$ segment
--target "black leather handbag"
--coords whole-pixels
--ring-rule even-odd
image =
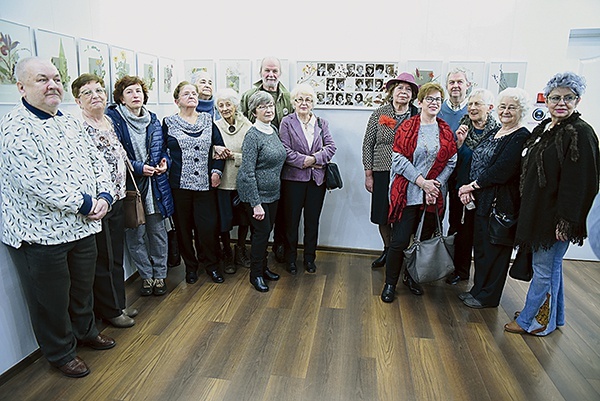
[[[530,281],[533,275],[532,258],[532,253],[530,250],[526,250],[519,247],[518,251],[512,264],[509,270],[509,276],[517,280],[526,281]]]
[[[343,181],[337,163],[330,162],[325,165],[325,181],[326,189],[330,190],[343,188]],[[319,117],[317,117],[317,121],[318,125],[321,130],[320,135],[324,146],[324,141],[322,127],[321,122]]]

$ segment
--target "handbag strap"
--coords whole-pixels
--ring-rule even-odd
[[[133,172],[133,167],[130,160],[127,157],[126,160],[126,164],[127,170],[131,178],[135,189],[137,193],[141,193],[140,192],[136,183],[135,178]]]
[[[424,224],[426,211],[426,207],[424,207],[422,215],[414,239],[415,242],[420,242],[421,240],[421,236]],[[441,236],[442,232],[442,229],[440,220],[438,214],[438,207],[436,202],[435,207],[435,217],[437,225],[438,231]]]

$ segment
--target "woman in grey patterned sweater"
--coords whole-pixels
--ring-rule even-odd
[[[270,271],[267,266],[267,251],[268,241],[276,215],[278,201],[280,196],[280,174],[286,157],[286,153],[275,128],[271,124],[275,114],[274,102],[272,96],[264,91],[258,91],[249,100],[249,113],[256,117],[256,121],[246,134],[242,147],[243,160],[237,176],[237,183],[238,193],[245,210],[249,214],[252,228],[251,249],[251,263],[250,282],[257,291],[264,292],[270,290],[264,280],[276,281],[280,276]]]

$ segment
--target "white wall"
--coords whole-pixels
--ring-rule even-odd
[[[475,61],[528,61],[525,89],[531,94],[539,92],[554,73],[564,70],[579,71],[579,60],[567,53],[569,30],[573,28],[598,28],[600,4],[598,0],[575,0],[568,3],[556,0],[507,1],[502,2],[425,0],[407,5],[396,1],[374,0],[356,7],[315,0],[272,4],[234,0],[209,4],[187,1],[159,5],[121,0],[62,0],[49,3],[38,0],[4,1],[0,10],[0,18],[32,26],[178,60],[181,79],[183,75],[182,59],[259,59],[267,55],[273,55],[290,61],[290,83],[295,81],[295,61],[324,60],[383,60],[404,63],[408,60]],[[318,114],[329,121],[338,149],[336,160],[341,167],[345,185],[344,189],[328,193],[321,222],[320,241],[323,245],[364,249],[380,249],[382,245],[376,227],[369,223],[369,196],[364,189],[360,150],[365,127],[370,111],[319,110]],[[0,293],[0,338],[6,339],[0,344],[0,374],[36,349],[20,287],[4,247],[0,245],[0,277],[4,291]],[[580,107],[585,119],[600,131],[600,89],[590,87]],[[567,257],[595,259],[590,249],[571,247]],[[154,105],[150,108],[161,117],[174,113],[175,106]],[[76,106],[66,106],[65,111],[78,113]],[[0,104],[0,116],[11,108]]]

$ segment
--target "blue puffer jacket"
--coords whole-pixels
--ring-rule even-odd
[[[147,129],[147,142],[149,149],[149,160],[146,162],[136,160],[128,128],[126,122],[117,110],[117,105],[113,104],[106,109],[106,115],[110,117],[114,125],[115,131],[127,154],[133,166],[135,176],[143,176],[143,165],[146,164],[153,166],[157,166],[162,158],[166,158],[170,166],[170,161],[167,153],[161,125],[157,117],[154,113],[150,112],[151,117],[151,121]],[[174,212],[174,204],[167,174],[155,175],[151,177],[152,190],[160,211],[163,217],[170,217]]]

